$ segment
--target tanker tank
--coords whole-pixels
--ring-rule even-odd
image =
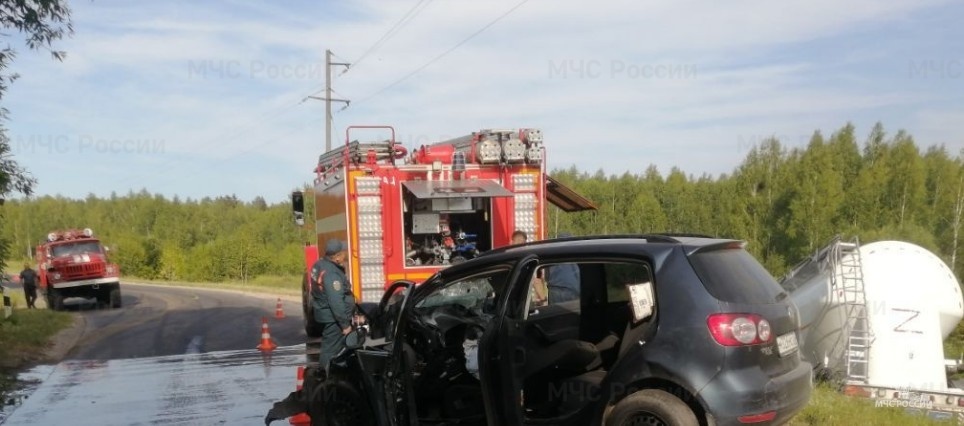
[[[781,283],[797,307],[800,321],[801,355],[823,375],[869,385],[942,391],[948,389],[942,341],[951,334],[964,315],[964,301],[959,283],[948,266],[938,257],[926,249],[906,242],[884,241],[863,245],[837,240],[794,268]]]

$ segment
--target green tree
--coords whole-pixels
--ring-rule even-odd
[[[1,0],[0,5],[0,26],[4,31],[0,32],[3,37],[10,37],[10,31],[14,30],[24,36],[27,47],[32,50],[49,49],[54,42],[73,32],[70,19],[70,11],[64,0],[42,0],[36,1],[14,0]],[[12,192],[29,196],[36,181],[26,170],[13,159],[10,146],[10,141],[3,122],[8,118],[8,110],[0,104],[0,205]],[[0,49],[0,103],[10,84],[18,78],[18,74],[6,72],[17,53],[8,43],[6,48]],[[10,240],[0,233],[0,270],[4,266],[10,247]],[[62,60],[65,55],[62,51],[50,50],[56,60]],[[0,210],[0,222],[4,211]]]

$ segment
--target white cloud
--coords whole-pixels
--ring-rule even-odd
[[[858,0],[843,4],[828,1],[652,2],[617,0],[591,5],[576,1],[531,0],[475,38],[390,89],[378,92],[452,47],[519,2],[434,1],[383,46],[334,82],[338,94],[355,100],[351,108],[335,114],[335,143],[342,140],[344,126],[356,123],[394,123],[403,139],[422,143],[487,127],[542,126],[549,138],[550,160],[560,167],[576,162],[590,170],[601,166],[617,173],[643,163],[678,164],[691,173],[730,171],[742,157],[739,140],[760,134],[809,134],[816,126],[835,126],[881,109],[910,108],[943,93],[912,91],[886,85],[850,89],[815,81],[827,65],[801,54],[790,61],[765,59],[802,43],[845,38],[854,31],[882,27],[943,2]],[[216,178],[243,175],[257,184],[241,186],[238,191],[286,189],[298,183],[291,176],[306,176],[322,142],[322,102],[297,102],[323,85],[323,50],[330,47],[340,58],[355,59],[416,3],[371,1],[349,3],[235,4],[231,7],[190,2],[141,5],[89,3],[75,4],[77,34],[62,47],[70,53],[62,65],[38,55],[18,59],[24,78],[11,90],[8,107],[16,114],[10,130],[20,135],[55,134],[111,140],[163,140],[164,152],[148,155],[77,153],[88,162],[137,183],[118,182],[119,191],[131,184],[192,195],[235,191],[236,180]],[[57,181],[56,158],[22,151],[43,181]],[[182,168],[205,178],[206,185],[172,186],[170,174]],[[599,155],[585,163],[585,151],[605,143],[616,156]],[[251,166],[251,154],[270,167],[287,169],[283,174]],[[921,128],[954,131],[926,117],[920,119]],[[72,191],[67,183],[50,187],[52,191]],[[887,56],[877,50],[871,59]]]

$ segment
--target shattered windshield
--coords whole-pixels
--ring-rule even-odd
[[[415,309],[433,308],[445,306],[458,305],[470,310],[481,310],[486,303],[495,299],[496,294],[504,285],[507,271],[500,271],[496,274],[491,273],[476,276],[454,282],[439,289],[415,305]]]

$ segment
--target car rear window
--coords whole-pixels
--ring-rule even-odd
[[[773,303],[779,301],[783,292],[782,288],[769,273],[749,253],[742,249],[722,249],[696,253],[690,258],[695,270],[709,293],[714,297],[725,302],[754,304]]]

